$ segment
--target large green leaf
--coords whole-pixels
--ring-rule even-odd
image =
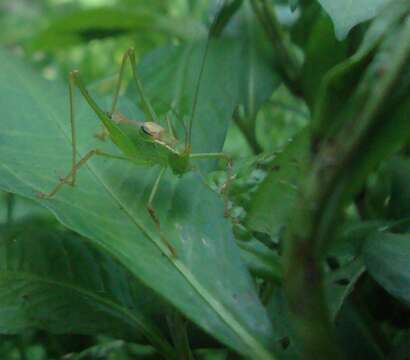
[[[78,183],[74,188],[66,187],[52,199],[39,201],[52,211],[62,223],[85,236],[120,262],[135,276],[170,302],[198,325],[235,350],[256,359],[273,358],[269,351],[274,335],[266,313],[259,301],[252,281],[241,260],[239,252],[233,240],[230,224],[223,216],[224,210],[222,199],[203,183],[202,177],[195,173],[178,178],[168,173],[161,183],[154,204],[162,224],[163,235],[175,246],[178,256],[172,257],[147,212],[145,206],[158,169],[143,168],[124,162],[98,158],[90,160],[79,172]],[[51,189],[59,175],[66,173],[70,165],[70,140],[67,109],[67,95],[58,84],[48,84],[28,70],[26,65],[1,52],[0,99],[3,119],[0,132],[0,188],[36,199],[36,192]],[[226,53],[227,47],[211,46],[199,95],[196,121],[193,128],[193,148],[197,151],[217,151],[221,148],[235,101],[236,75],[233,71],[234,54]],[[203,46],[191,48],[186,57],[173,57],[176,50],[168,49],[155,53],[161,55],[160,59],[154,57],[149,69],[159,79],[161,70],[155,65],[165,61],[171,69],[186,69],[185,73],[175,72],[166,85],[167,89],[181,90],[178,94],[187,94],[192,99],[201,57],[203,50]],[[99,141],[93,135],[98,129],[98,120],[83,101],[77,101],[78,153],[83,156],[90,148],[98,147],[111,152],[118,152],[112,144]],[[122,109],[134,118],[141,114],[132,107]],[[159,95],[163,89],[161,80],[148,85],[157,87]],[[184,68],[177,63],[185,60]]]
[[[349,31],[356,25],[367,20],[371,19],[377,15],[380,11],[390,0],[318,0],[323,7],[332,19],[335,27],[336,36],[341,40],[346,37]]]
[[[403,235],[393,234],[378,234],[369,238],[365,245],[364,252],[365,265],[373,278],[391,294],[407,304],[410,304],[410,236],[407,234]]]
[[[164,306],[150,290],[135,281],[125,269],[114,262],[111,258],[96,251],[79,236],[40,218],[33,218],[17,222],[14,226],[1,226],[0,256],[1,260],[0,269],[0,332],[6,334],[19,333],[30,328],[43,329],[55,333],[107,334],[136,341],[143,336],[150,340],[164,356],[172,357],[172,349],[154,323],[153,318]]]

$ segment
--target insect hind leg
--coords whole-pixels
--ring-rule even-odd
[[[46,198],[51,198],[57,194],[63,187],[65,185],[75,186],[72,180],[78,170],[88,162],[91,158],[95,156],[99,156],[118,159],[124,160],[128,160],[128,158],[120,156],[110,154],[102,151],[98,149],[92,149],[85,154],[78,162],[73,165],[69,173],[65,176],[60,178],[57,184],[50,192],[46,193],[41,192],[37,193],[37,197],[45,199]]]
[[[153,201],[158,190],[159,184],[166,170],[166,167],[162,167],[158,176],[155,181],[149,197],[148,202],[146,205],[147,210],[150,216],[153,220],[158,230],[161,239],[171,253],[173,257],[177,258],[177,253],[175,248],[164,235],[161,230],[161,226],[159,218],[153,205]]]

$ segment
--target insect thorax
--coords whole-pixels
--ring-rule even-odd
[[[172,170],[175,175],[182,175],[191,170],[190,159],[189,154],[190,156],[190,151],[184,151],[178,154],[170,154],[169,161],[170,166]]]

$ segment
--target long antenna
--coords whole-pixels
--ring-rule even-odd
[[[209,47],[210,39],[210,34],[209,32],[206,42],[204,54],[202,61],[198,78],[197,83],[195,90],[193,104],[191,114],[188,125],[188,128],[185,139],[185,148],[188,148],[191,144],[191,137],[193,121],[194,120],[197,104],[199,92],[200,84],[204,70],[205,66],[206,59]]]
[[[225,26],[242,4],[243,0],[224,0],[212,23],[207,37],[204,54],[202,61],[195,91],[193,104],[191,114],[189,121],[188,128],[185,139],[185,147],[188,148],[191,144],[191,136],[193,123],[195,116],[200,86],[201,81],[205,67],[206,59],[208,52],[210,41],[212,37],[216,37],[220,35]]]

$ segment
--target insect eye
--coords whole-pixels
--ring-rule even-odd
[[[142,132],[147,135],[151,137],[152,137],[152,133],[150,132],[149,131],[143,124],[141,127]]]

